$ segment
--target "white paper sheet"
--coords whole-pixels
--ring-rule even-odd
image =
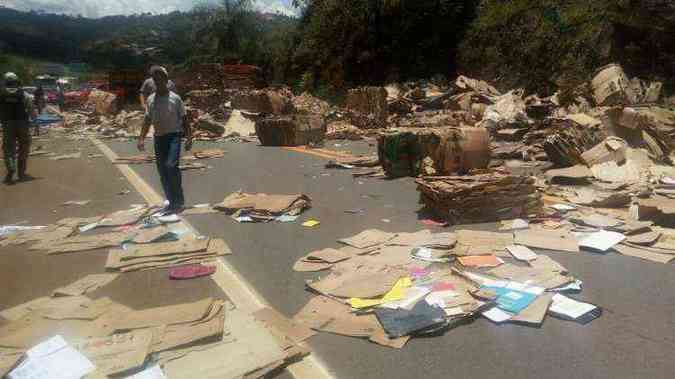
[[[597,307],[594,305],[577,301],[560,294],[557,294],[552,297],[552,303],[550,307],[550,311],[576,319],[585,314],[591,311]]]
[[[582,238],[579,242],[579,246],[589,248],[598,251],[606,251],[627,238],[624,235],[620,233],[602,230],[591,234],[586,237]]]
[[[56,337],[46,341],[30,349],[26,359],[7,375],[7,379],[79,379],[91,372],[95,370],[95,366],[83,355],[72,347],[67,345],[60,336]]]
[[[447,301],[454,298],[458,296],[457,292],[450,290],[445,290],[443,291],[439,291],[430,293],[425,299],[428,304],[437,306],[441,308],[445,308]]]
[[[149,368],[134,375],[128,377],[125,379],[167,379],[164,373],[159,366],[154,366]]]
[[[511,245],[506,247],[506,249],[515,259],[523,261],[531,261],[537,259],[538,255],[529,248],[525,246],[517,245]]]
[[[582,281],[577,279],[577,280],[564,286],[548,290],[551,292],[556,292],[577,291],[581,291],[582,289],[583,282]]]
[[[575,206],[564,204],[555,204],[550,207],[559,211],[569,211],[577,209]]]
[[[502,310],[497,307],[494,307],[490,309],[490,310],[482,312],[482,315],[492,321],[496,323],[501,323],[506,321],[512,318],[513,316],[509,313],[506,312]]]

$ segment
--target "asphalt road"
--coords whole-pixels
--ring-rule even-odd
[[[100,151],[88,141],[70,141],[49,135],[34,140],[32,145],[57,154],[82,153],[82,158],[55,161],[43,156],[30,158],[28,171],[36,180],[8,186],[0,183],[0,225],[10,225],[24,222],[24,225],[46,225],[68,217],[91,217],[129,208],[133,204],[144,203],[144,199],[138,194],[117,169],[103,156],[89,158],[89,154],[100,155]],[[57,255],[46,255],[41,252],[28,250],[26,245],[4,247],[0,249],[0,309],[6,309],[39,297],[51,295],[53,290],[71,283],[87,275],[104,272],[108,249]],[[117,302],[135,309],[141,309],[196,301],[208,297],[226,299],[227,297],[212,279],[207,277],[186,281],[169,281],[167,269],[127,273],[105,286],[86,295],[94,299],[106,296]],[[60,204],[70,200],[92,200],[88,205],[64,207]],[[0,171],[4,175],[4,166]],[[0,318],[0,324],[6,322]]]
[[[409,378],[421,376],[435,378],[455,377],[464,378],[668,378],[675,372],[675,362],[671,356],[675,346],[675,276],[672,265],[663,265],[614,254],[565,253],[546,252],[584,282],[584,291],[575,298],[601,305],[605,311],[602,317],[585,326],[548,317],[541,328],[512,325],[496,325],[484,319],[452,330],[440,337],[412,339],[402,350],[392,350],[361,340],[322,333],[309,340],[314,352],[338,378]],[[324,169],[325,158],[254,144],[218,143],[199,143],[195,147],[219,147],[227,150],[226,158],[209,160],[210,170],[184,172],[184,186],[188,203],[218,202],[233,191],[276,193],[305,193],[313,199],[313,206],[295,223],[239,224],[222,214],[191,216],[189,221],[204,234],[225,239],[235,253],[226,259],[247,279],[270,304],[289,317],[295,314],[311,296],[304,288],[304,281],[318,275],[292,272],[292,266],[296,259],[314,249],[337,246],[336,239],[353,235],[367,228],[378,228],[391,232],[413,231],[425,228],[418,221],[418,196],[412,179],[387,180],[369,179],[353,179],[348,171]],[[133,168],[161,194],[159,180],[153,165],[138,165]],[[136,154],[133,143],[109,142],[109,146],[119,155]],[[369,150],[363,143],[337,142],[336,150]],[[310,218],[319,220],[322,224],[315,228],[304,228],[299,224]],[[357,216],[343,211],[364,208],[366,212]]]

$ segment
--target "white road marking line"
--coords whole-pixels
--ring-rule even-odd
[[[269,305],[264,299],[243,276],[223,258],[218,260],[217,271],[212,276],[214,281],[228,296],[237,307],[247,312],[252,312]],[[327,379],[334,378],[324,363],[313,353],[303,359],[288,366],[287,370],[297,379]],[[149,204],[159,204],[163,203],[163,197],[159,194],[146,182],[127,164],[115,165],[127,179],[130,183]],[[90,137],[91,142],[112,162],[118,158],[117,154],[101,141],[94,137]],[[197,229],[182,217],[182,224],[196,235],[202,234]],[[305,343],[303,347],[309,347]]]

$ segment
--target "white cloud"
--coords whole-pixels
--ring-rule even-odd
[[[177,10],[183,11],[191,9],[195,4],[206,3],[217,4],[220,0],[0,0],[0,5],[19,10],[26,11],[34,10],[60,14],[79,15],[86,17],[95,18],[113,15],[125,15],[143,13],[161,14]],[[296,9],[290,5],[290,0],[254,0],[255,7],[263,12],[278,13],[289,15],[297,15]]]

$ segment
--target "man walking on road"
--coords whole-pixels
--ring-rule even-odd
[[[150,96],[157,91],[157,87],[152,76],[152,72],[150,72],[151,77],[145,80],[142,85],[139,92],[140,92],[139,100],[143,109],[147,111],[147,102]],[[175,85],[173,81],[169,80],[167,86],[170,91],[176,92]],[[152,67],[160,67],[158,66],[152,66],[151,69],[152,71]]]
[[[14,184],[14,174],[18,171],[18,179],[21,181],[31,180],[30,176],[26,174],[27,166],[27,162],[30,151],[31,136],[30,135],[30,123],[36,116],[33,104],[33,98],[21,88],[19,78],[16,74],[9,72],[4,75],[4,86],[0,90],[0,121],[3,126],[3,147],[4,159],[7,172],[4,181],[7,184]],[[18,143],[18,157],[17,154],[17,141]]]
[[[140,152],[145,150],[144,142],[151,124],[154,126],[154,144],[156,163],[165,195],[169,204],[162,210],[162,214],[169,214],[180,213],[184,207],[184,199],[181,174],[179,167],[181,144],[181,137],[186,136],[185,150],[190,152],[192,145],[192,135],[189,120],[186,114],[182,100],[177,94],[168,89],[168,73],[164,67],[155,66],[151,67],[151,74],[156,87],[156,92],[148,97],[144,124],[137,145]]]

